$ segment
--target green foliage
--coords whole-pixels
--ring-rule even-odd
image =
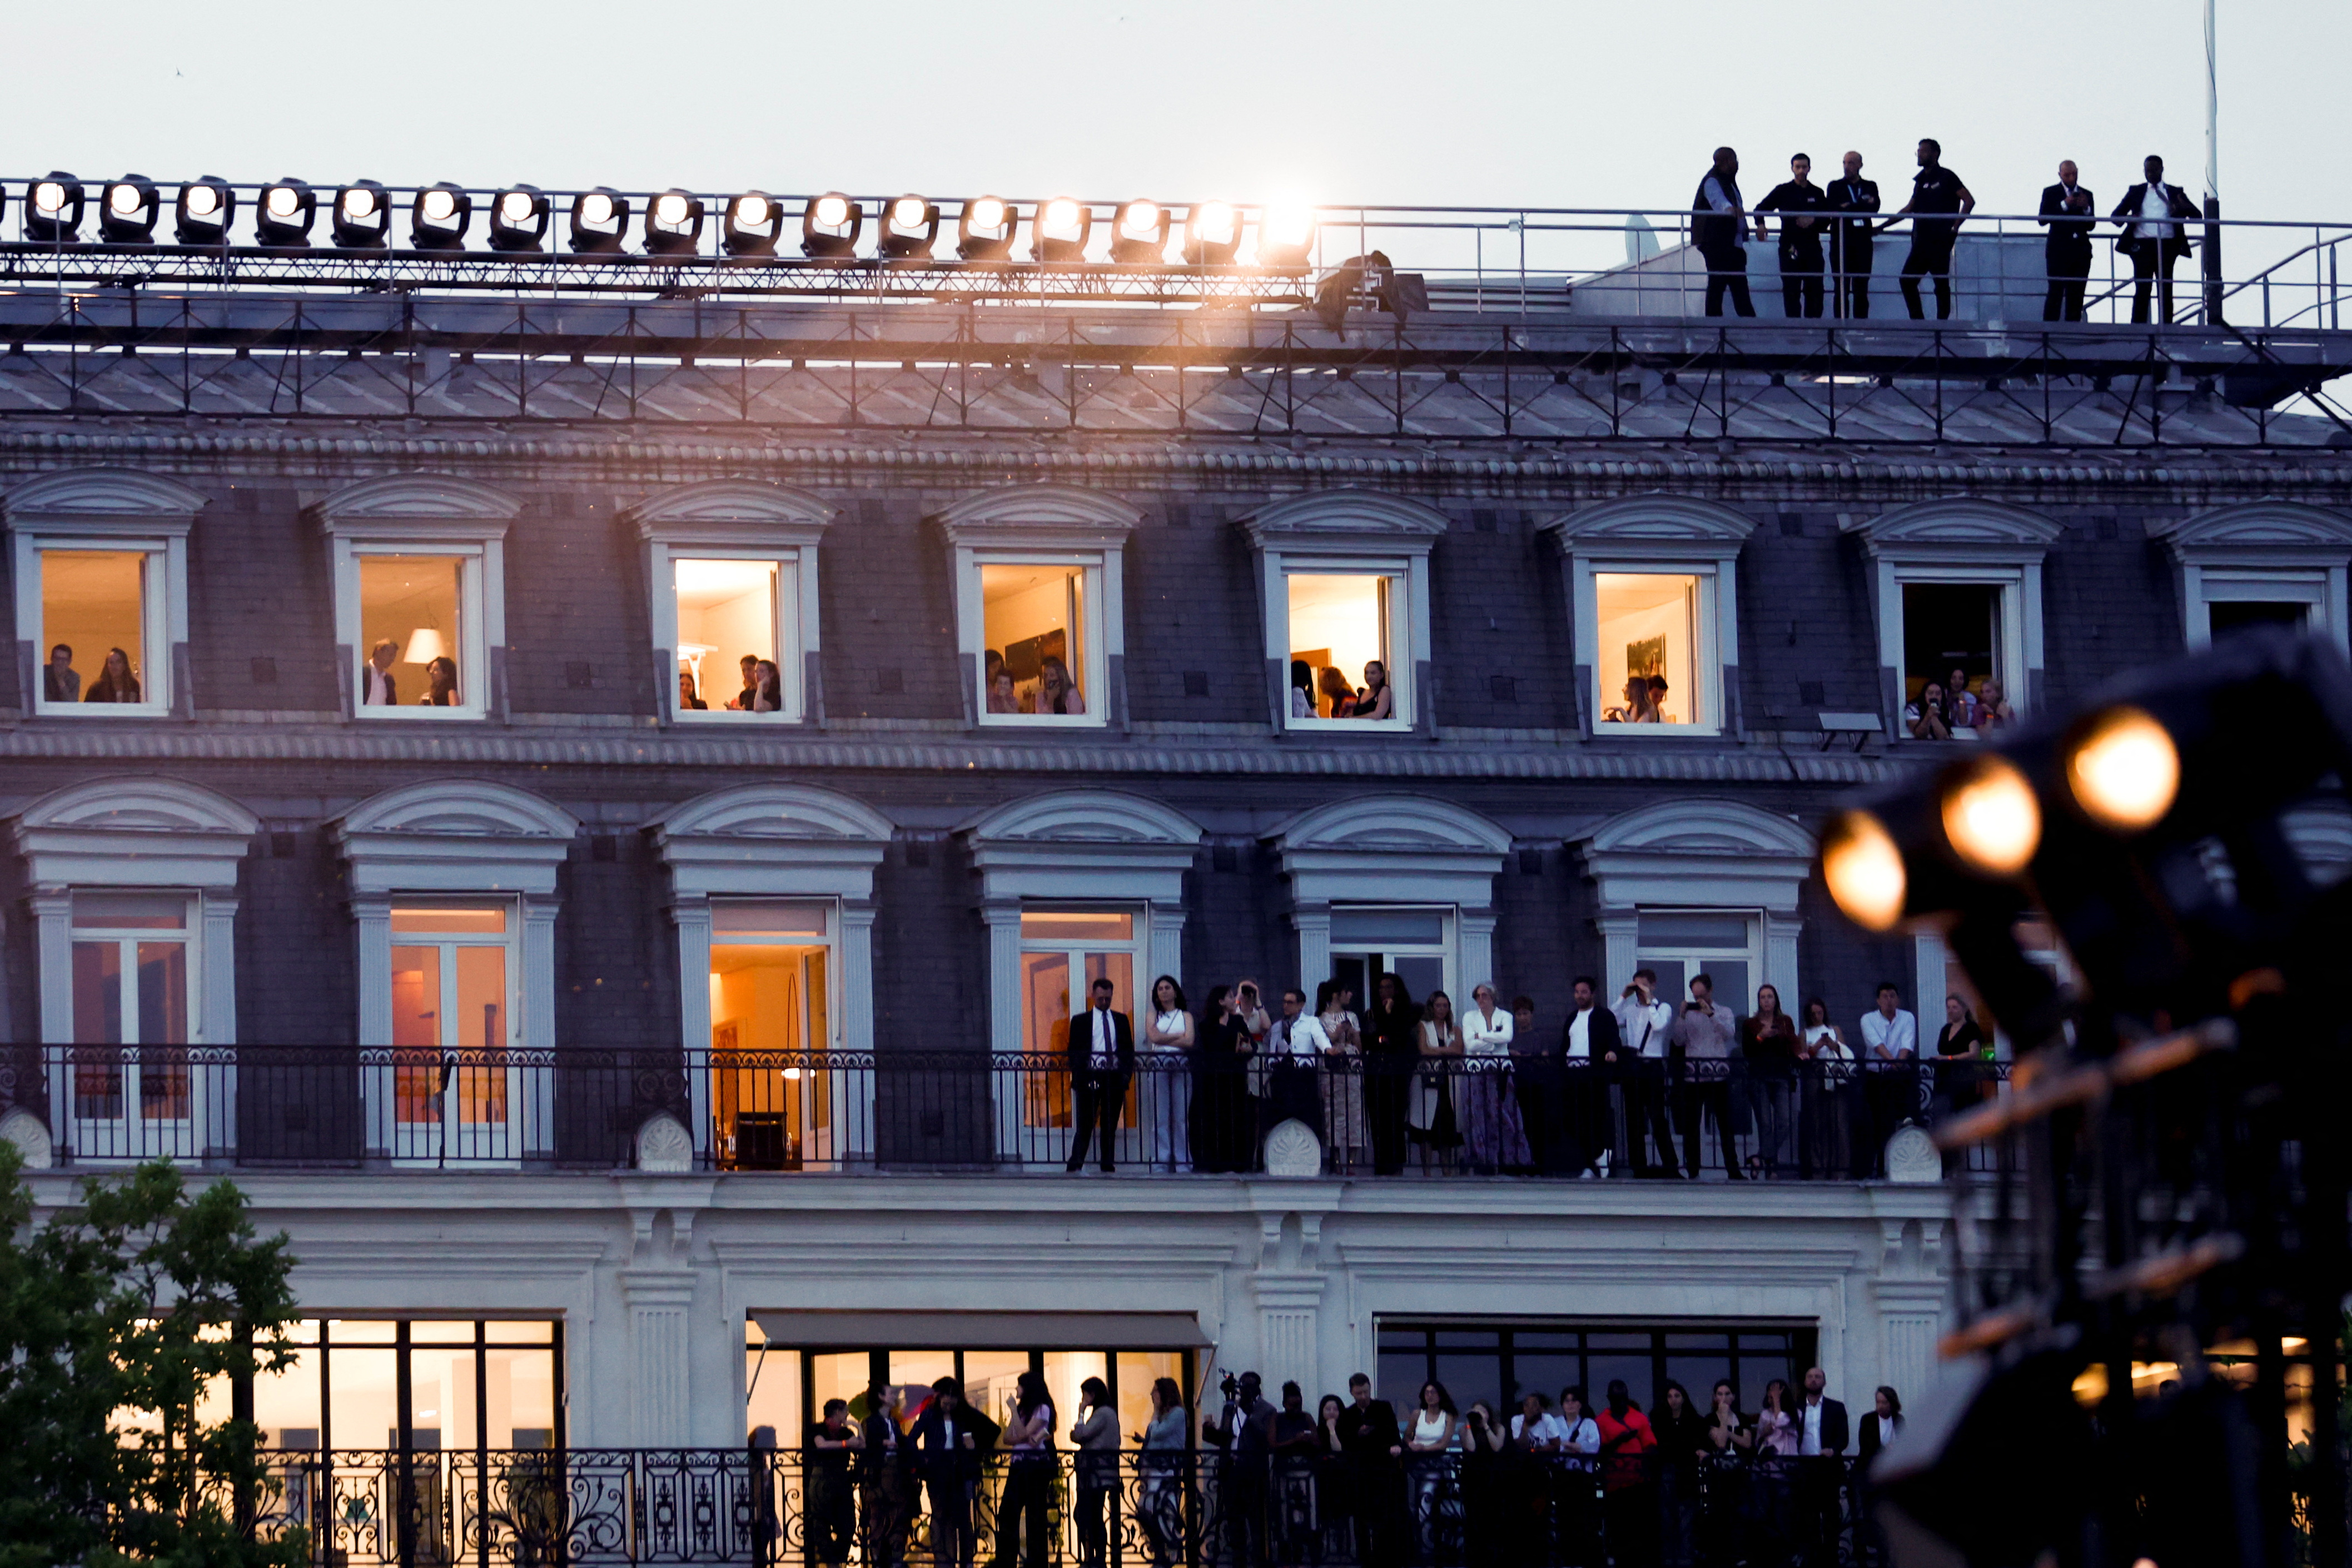
[[[255,1454],[259,1434],[248,1420],[199,1421],[199,1397],[293,1360],[287,1332],[296,1314],[285,1236],[257,1240],[241,1192],[223,1179],[191,1198],[175,1167],[157,1160],[115,1181],[84,1180],[79,1207],[62,1210],[36,1228],[16,1150],[0,1142],[0,1568],[154,1564],[171,1568],[292,1568],[307,1560],[309,1544],[299,1531],[277,1541],[253,1540],[245,1526],[260,1484]]]

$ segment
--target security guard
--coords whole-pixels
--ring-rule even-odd
[[[1819,319],[1822,314],[1824,262],[1822,241],[1828,219],[1818,215],[1826,212],[1830,202],[1826,193],[1810,182],[1811,158],[1801,152],[1790,160],[1791,179],[1774,187],[1755,208],[1756,213],[1777,212],[1781,214],[1778,255],[1785,317]]]
[[[1872,269],[1874,228],[1869,215],[1882,210],[1878,184],[1860,177],[1864,161],[1860,152],[1850,151],[1843,155],[1844,176],[1827,188],[1828,205],[1832,213],[1864,214],[1832,219],[1832,229],[1834,308],[1838,315],[1861,319],[1869,316],[1869,284]]]

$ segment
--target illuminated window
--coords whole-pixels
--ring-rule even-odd
[[[42,625],[36,643],[44,657],[40,711],[89,704],[99,713],[160,709],[163,706],[160,690],[151,695],[148,686],[157,678],[147,652],[162,641],[151,625],[160,609],[148,585],[160,577],[160,552],[95,549],[43,549],[40,554]]]
[[[503,903],[461,905],[394,904],[390,913],[393,1150],[395,1158],[503,1158],[514,1156],[511,1106],[519,1100],[513,912]]]
[[[12,538],[17,637],[41,668],[25,699],[36,715],[75,718],[156,716],[187,709],[188,694],[179,689],[174,667],[184,670],[187,622],[185,567],[187,536],[206,497],[172,482],[126,470],[65,470],[18,484],[0,501]]]
[[[1108,978],[1113,987],[1110,1010],[1134,1016],[1136,975],[1142,951],[1140,922],[1135,913],[1111,910],[1053,910],[1024,907],[1020,919],[1020,985],[1023,1051],[1043,1065],[1022,1070],[1022,1148],[1038,1129],[1069,1129],[1073,1116],[1069,1076],[1060,1069],[1072,1019],[1089,1006],[1094,982]],[[1121,1119],[1122,1143],[1135,1121],[1135,1085],[1130,1082]]]
[[[1694,726],[1701,722],[1702,694],[1695,679],[1700,628],[1701,578],[1688,573],[1600,572],[1594,580],[1599,650],[1598,674],[1602,723]]]
[[[363,659],[353,698],[362,711],[413,706],[446,709],[479,708],[473,692],[482,674],[479,651],[464,633],[467,566],[464,557],[371,553],[359,556],[356,564]]]
[[[710,904],[709,979],[712,1147],[721,1169],[795,1170],[829,1164],[842,1153],[835,1149],[832,1098],[835,1071],[823,1056],[834,1048],[835,924],[832,904],[814,901],[713,900]]]
[[[186,1051],[191,1039],[190,899],[178,894],[78,894],[72,900],[71,932],[74,1148],[93,1155],[156,1153],[179,1141],[157,1123],[186,1124],[191,1114]]]
[[[1292,570],[1285,577],[1291,700],[1288,717],[1295,723],[1318,720],[1402,724],[1409,711],[1404,693],[1412,679],[1412,658],[1397,656],[1407,634],[1401,617],[1406,596],[1402,574]]]
[[[971,495],[941,511],[939,518],[950,548],[956,591],[956,627],[971,717],[982,727],[1101,728],[1124,724],[1122,583],[1124,544],[1141,514],[1103,494],[1069,486],[1005,486]]]
[[[675,647],[678,679],[675,711],[680,718],[709,714],[790,719],[798,713],[799,660],[784,657],[779,630],[788,619],[793,566],[771,559],[675,558],[672,561],[677,632]]]
[[[1089,716],[1088,692],[1100,693],[1094,657],[1093,607],[1099,596],[1099,568],[1070,560],[983,561],[979,566],[984,646],[982,668],[981,712],[992,722],[1028,719],[1076,720]]]
[[[329,1520],[304,1521],[300,1510],[327,1503],[309,1469],[324,1450],[404,1450],[419,1455],[414,1479],[420,1493],[447,1485],[438,1455],[546,1450],[564,1445],[562,1323],[559,1321],[307,1319],[290,1324],[291,1364],[251,1379],[250,1417],[259,1428],[265,1476],[282,1483],[272,1501],[294,1523],[326,1524]],[[226,1420],[236,1406],[237,1396],[223,1379],[203,1394],[196,1412],[203,1422]]]
[[[474,720],[500,708],[504,640],[503,537],[520,503],[473,482],[441,476],[404,475],[362,482],[337,492],[313,508],[330,541],[347,711],[362,722]]]

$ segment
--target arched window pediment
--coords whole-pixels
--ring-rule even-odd
[[[1305,852],[1369,853],[1451,853],[1499,858],[1511,845],[1507,831],[1477,813],[1442,800],[1418,796],[1388,796],[1338,801],[1312,809],[1293,820],[1274,836],[1286,855]]]
[[[976,845],[1004,843],[1079,843],[1191,847],[1198,844],[1203,833],[1198,824],[1172,809],[1145,798],[1109,790],[1076,790],[1039,795],[993,809],[962,829]]]
[[[521,499],[478,482],[451,475],[410,472],[364,480],[333,492],[310,507],[310,513],[330,534],[341,526],[414,522],[474,525],[465,531],[498,534],[523,510]]]
[[[2063,535],[2063,525],[2047,517],[2019,508],[1973,497],[1949,497],[1916,503],[1874,515],[1853,517],[1841,523],[1845,531],[1859,534],[1873,549],[1906,546],[2003,547],[2011,550],[2030,550],[2037,557]]]
[[[188,519],[208,504],[209,497],[174,481],[136,470],[101,467],[67,470],[42,475],[10,488],[0,501],[11,527],[47,522],[80,524],[98,519]]]
[[[1311,492],[1276,502],[1251,514],[1242,524],[1254,542],[1262,548],[1270,543],[1327,546],[1342,543],[1385,549],[1425,549],[1451,528],[1446,515],[1418,502],[1382,492],[1343,488]]]
[[[41,797],[15,820],[16,841],[32,883],[40,886],[173,886],[225,891],[235,888],[238,868],[261,822],[240,803],[195,784],[157,778],[110,778],[82,781]]]
[[[1142,520],[1141,510],[1117,497],[1079,486],[1041,484],[1000,486],[969,495],[936,514],[952,544],[1090,544],[1118,548]]]
[[[2150,535],[2164,538],[2177,557],[2209,551],[2260,556],[2271,552],[2315,553],[2338,559],[2352,557],[2352,516],[2288,501],[2263,500],[2216,508],[2186,518],[2150,523]]]
[[[556,867],[567,857],[579,821],[545,799],[509,786],[476,779],[446,779],[403,786],[371,798],[352,808],[331,825],[335,840],[351,862],[354,894],[381,894],[404,891],[510,892],[552,895]]]
[[[746,839],[792,841],[838,841],[887,844],[895,829],[879,811],[848,796],[811,786],[752,783],[694,798],[665,813],[654,826],[659,841],[669,841],[691,839]]]
[[[1539,526],[1543,531],[1552,534],[1564,549],[1588,549],[1621,541],[1644,545],[1672,542],[1731,547],[1732,552],[1753,533],[1758,519],[1736,510],[1694,497],[1655,493],[1604,502],[1559,517]]]
[[[1792,820],[1742,802],[1701,799],[1649,804],[1611,818],[1573,846],[1599,886],[1602,909],[1676,908],[1745,908],[1792,914],[1816,853],[1814,835]]]
[[[719,478],[658,491],[633,505],[623,514],[647,540],[677,533],[705,537],[714,528],[729,531],[755,530],[767,538],[787,533],[818,536],[839,517],[839,508],[810,492],[740,478]]]

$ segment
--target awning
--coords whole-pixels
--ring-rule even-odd
[[[751,1314],[771,1344],[778,1347],[906,1350],[1089,1349],[1174,1350],[1209,1347],[1213,1344],[1192,1312],[1121,1312],[943,1311],[760,1311]]]

